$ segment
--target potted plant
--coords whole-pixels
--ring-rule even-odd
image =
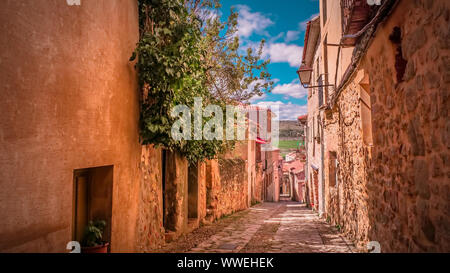
[[[106,225],[106,222],[102,220],[96,221],[89,221],[89,223],[85,230],[83,239],[81,253],[107,253],[108,249],[109,243],[102,240],[103,236],[103,232]]]

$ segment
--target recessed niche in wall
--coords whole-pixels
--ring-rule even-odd
[[[111,228],[112,206],[113,172],[113,166],[105,166],[103,167],[98,167],[74,170],[73,179],[73,215],[72,234],[73,240],[81,242],[83,238],[84,231],[89,221],[102,220],[106,221],[106,225],[103,236],[103,241],[111,242]]]

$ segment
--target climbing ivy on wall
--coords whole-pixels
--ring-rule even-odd
[[[139,82],[142,93],[140,128],[141,139],[143,144],[153,144],[164,147],[170,150],[180,152],[191,163],[213,158],[218,153],[223,151],[228,144],[220,140],[207,141],[203,140],[174,140],[171,136],[171,128],[176,118],[171,117],[171,111],[177,105],[186,105],[192,108],[194,104],[194,97],[202,97],[204,105],[211,103],[220,105],[221,102],[213,99],[207,89],[205,68],[203,61],[205,54],[201,44],[202,37],[200,20],[189,13],[182,0],[139,0],[140,39],[136,49],[130,61],[136,60],[136,68],[138,72]]]

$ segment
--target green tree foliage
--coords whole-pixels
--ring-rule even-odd
[[[172,125],[177,118],[170,115],[175,105],[186,105],[192,109],[195,97],[202,97],[203,105],[216,104],[225,109],[226,103],[239,102],[249,99],[252,95],[260,94],[262,86],[270,87],[270,76],[265,69],[267,62],[260,61],[260,54],[253,54],[252,50],[248,50],[246,55],[239,55],[239,42],[236,34],[237,14],[233,12],[226,24],[219,20],[205,18],[202,11],[218,7],[216,3],[207,1],[169,0],[139,0],[140,41],[130,60],[136,62],[142,96],[140,126],[142,143],[165,147],[170,150],[180,152],[191,163],[213,158],[234,144],[229,142],[220,140],[174,140],[171,136]],[[250,91],[245,89],[257,80],[254,90]],[[254,76],[257,70],[261,77]],[[207,122],[209,118],[203,118],[203,123]],[[267,82],[260,83],[261,79]]]
[[[229,16],[226,20],[222,21],[219,10],[221,6],[219,0],[187,0],[186,4],[188,7],[191,15],[199,17],[202,22],[202,28],[203,36],[202,45],[205,49],[206,81],[208,88],[214,97],[228,103],[241,102],[245,102],[254,96],[260,95],[264,92],[270,92],[274,84],[267,69],[270,60],[262,60],[262,51],[266,42],[263,39],[256,48],[249,47],[244,51],[240,45],[240,40],[238,34],[238,13],[232,8]]]

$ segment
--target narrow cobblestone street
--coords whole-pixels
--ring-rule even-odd
[[[221,253],[311,253],[338,252],[342,253],[355,252],[355,248],[341,236],[337,230],[318,218],[317,214],[304,206],[293,202],[281,202],[279,203],[264,203],[221,219],[215,223],[201,228],[167,245],[161,252]]]
[[[0,9],[0,218],[0,253],[169,253],[175,255],[153,255],[145,264],[163,265],[166,269],[191,270],[212,266],[209,252],[224,257],[221,270],[249,271],[272,267],[268,259],[283,256],[272,269],[285,272],[290,260],[298,268],[303,268],[304,261],[296,257],[319,253],[450,253],[450,0],[212,0],[7,0]],[[320,259],[314,267],[337,264]],[[259,257],[247,253],[270,253]]]

